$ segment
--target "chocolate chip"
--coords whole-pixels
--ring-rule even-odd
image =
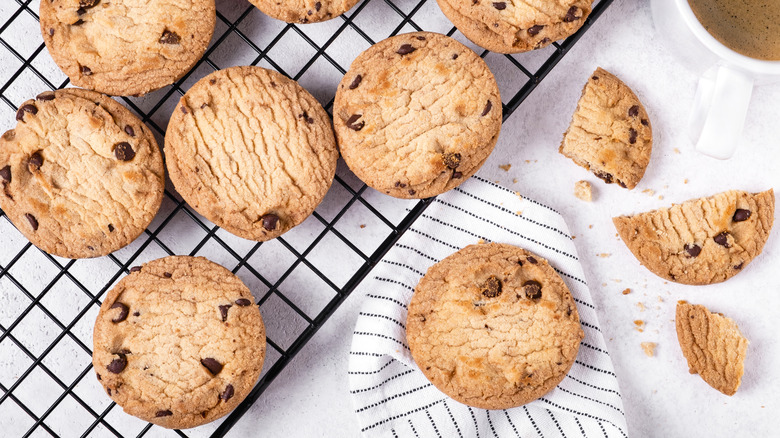
[[[181,39],[179,35],[174,32],[170,31],[166,29],[163,33],[159,40],[159,44],[179,44]]]
[[[563,18],[564,23],[565,22],[571,22],[581,18],[576,15],[579,9],[575,6],[571,6]]]
[[[517,263],[519,266],[523,266],[523,262],[520,260],[518,260]]]
[[[49,35],[52,36],[53,36],[55,32],[54,28],[50,28],[49,31]]]
[[[135,137],[135,132],[132,126],[128,125],[126,126],[125,126],[124,130],[128,136],[129,135],[131,137]]]
[[[48,91],[47,92],[43,92],[36,96],[36,100],[43,101],[49,101],[55,99],[55,96],[54,92]]]
[[[533,264],[537,264],[538,263],[536,259],[534,257],[530,256],[529,255],[526,259],[529,263]]]
[[[621,187],[623,188],[627,188],[627,185],[623,182],[619,180],[616,180],[617,184]]]
[[[452,55],[452,59],[454,60],[458,58],[459,55],[456,53]]]
[[[28,160],[28,168],[31,172],[35,172],[39,171],[42,166],[43,162],[43,158],[39,150],[38,152],[33,153]]]
[[[608,184],[613,182],[613,175],[610,173],[608,173],[600,171],[593,171],[594,175],[603,180]]]
[[[641,122],[642,125],[647,126],[649,125],[649,121],[646,119],[642,119]]]
[[[39,225],[37,219],[31,214],[26,212],[25,216],[28,221],[29,221],[30,225],[35,232],[38,229]]]
[[[113,232],[115,229],[113,225],[112,224],[108,224],[108,225],[107,229],[108,227],[109,232]]]
[[[140,312],[137,311],[133,313],[133,316],[136,317],[140,316]]]
[[[413,52],[417,49],[408,44],[403,44],[397,51],[396,53],[402,56]]]
[[[240,298],[235,301],[235,304],[239,306],[244,307],[249,306],[251,303],[252,302],[248,299],[244,298]]]
[[[12,179],[12,177],[10,165],[7,165],[1,169],[0,170],[0,178],[2,178],[4,183],[10,183]]]
[[[217,79],[213,79],[213,78],[209,80],[209,84],[211,85],[215,85],[217,81],[215,80]]]
[[[633,128],[629,128],[629,143],[631,144],[635,144],[637,139],[637,131]]]
[[[395,185],[395,187],[405,188],[406,186],[406,184],[404,183],[399,182],[401,181],[396,181],[394,185]]]
[[[9,130],[4,133],[3,132],[2,138],[7,141],[10,141],[14,139],[15,137],[15,130],[11,129],[13,130]]]
[[[88,76],[92,75],[92,72],[90,68],[86,66],[82,66],[80,67],[80,71],[84,76]]]
[[[279,221],[279,217],[274,214],[270,213],[262,216],[261,218],[263,228],[268,231],[272,231],[276,229]]]
[[[102,378],[100,374],[98,373],[96,373],[97,379],[100,381],[102,381]]]
[[[319,11],[320,10],[322,5],[319,1],[315,3],[314,8],[315,6],[315,11]]]
[[[117,353],[118,358],[112,360],[106,367],[108,371],[114,374],[118,374],[126,368],[127,364],[127,359],[125,354],[120,352],[121,353]]]
[[[139,272],[141,271],[141,267],[139,266],[134,266],[129,269],[130,272]]]
[[[172,414],[173,413],[169,410],[160,410],[155,413],[155,417],[162,417],[171,416]]]
[[[453,171],[452,178],[455,179],[459,179],[463,177],[463,173],[459,171],[455,171],[454,173]]]
[[[493,2],[492,4],[494,8],[498,10],[502,10],[506,9],[506,3],[504,2]]]
[[[213,375],[217,375],[222,369],[223,365],[219,363],[216,359],[210,358],[205,358],[200,361],[202,365],[208,369]]]
[[[684,244],[684,249],[690,257],[697,257],[701,252],[701,247],[695,244]]]
[[[502,282],[497,276],[491,275],[485,282],[482,287],[482,294],[487,297],[490,298],[498,297],[502,292]]]
[[[121,142],[116,144],[114,148],[114,153],[117,159],[121,161],[128,161],[132,160],[135,156],[135,152],[130,144],[126,142]]]
[[[349,85],[349,89],[354,89],[358,87],[362,80],[362,75],[359,74],[354,78],[353,82]]]
[[[524,282],[522,286],[526,296],[526,298],[534,300],[541,298],[542,294],[541,292],[542,286],[538,281],[534,280],[531,280]]]
[[[88,245],[87,248],[88,250],[93,251],[95,250],[94,247]]]
[[[234,387],[230,384],[228,384],[225,389],[223,393],[220,395],[220,399],[226,402],[231,398],[233,397],[234,393]]]
[[[300,114],[299,115],[298,117],[303,119],[304,120],[309,124],[310,124],[314,123],[314,119],[310,117],[306,111],[305,111]]]
[[[129,313],[129,309],[128,306],[120,302],[116,302],[109,308],[112,309],[119,308],[120,310],[119,314],[111,320],[114,323],[118,323],[124,321],[127,317]]]
[[[731,245],[729,244],[728,239],[729,233],[725,231],[724,231],[715,236],[714,236],[713,240],[718,244],[725,247],[726,248],[730,248]]]
[[[751,211],[750,210],[742,209],[736,209],[732,219],[733,222],[740,222],[745,221],[749,219],[751,215]],[[8,181],[10,182],[10,172],[9,175]]]
[[[598,80],[599,78],[599,77],[594,75],[593,77],[592,75],[592,79],[594,80]]]
[[[180,107],[182,113],[184,114],[188,114],[188,112],[185,106],[181,106],[183,107]]]
[[[76,11],[77,13],[77,15],[81,16],[85,14],[86,12],[86,8],[81,7]]]
[[[492,103],[489,99],[482,113],[481,112],[481,116],[484,116],[488,114],[492,108]]]
[[[166,278],[170,278],[172,277],[172,273],[168,272],[164,272],[163,276]]]
[[[38,110],[37,107],[31,104],[26,104],[19,108],[19,109],[16,114],[16,120],[19,121],[24,121],[24,119],[25,113],[29,113],[33,115],[37,114]]]
[[[408,191],[409,195],[414,196],[416,193],[417,192],[413,189],[409,189]]]
[[[72,24],[72,26],[79,26],[83,24],[84,24],[84,20],[80,19],[77,20],[77,21]]]
[[[743,268],[744,264],[744,262],[740,262],[739,264],[734,266],[733,268],[736,270],[741,270]]]
[[[528,27],[527,33],[531,36],[535,36],[545,27],[542,25],[535,25],[529,28]]]
[[[218,306],[221,316],[223,322],[225,322],[227,318],[229,308],[233,306],[229,304],[227,305],[222,305]]]
[[[449,153],[449,152],[442,155],[444,164],[449,168],[454,169],[458,167],[461,161],[461,154],[457,153]]]
[[[365,125],[365,121],[361,121],[358,123],[355,122],[362,117],[362,114],[354,114],[347,120],[346,125],[347,127],[356,131],[360,131]]]
[[[628,111],[628,115],[631,117],[635,117],[638,116],[639,112],[639,107],[638,105],[634,105],[630,107]]]

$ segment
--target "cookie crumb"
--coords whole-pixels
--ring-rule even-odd
[[[680,148],[674,148],[674,152],[677,154],[679,154],[682,152],[678,149]]]
[[[360,228],[362,229],[366,227],[366,225],[364,224],[360,224]]]
[[[623,296],[624,295],[627,295],[631,293],[631,289],[629,288],[627,288],[622,291]]]
[[[655,349],[657,344],[653,342],[642,342],[640,345],[645,354],[649,357],[654,357],[654,355]]]
[[[658,198],[659,200],[663,200],[664,198],[664,196],[663,195],[659,195]]]
[[[478,240],[478,244],[484,244],[485,242],[485,240],[481,238]]]
[[[513,178],[513,183],[516,184],[517,184],[518,180],[515,178],[514,180]]]
[[[640,320],[636,320],[634,321],[635,327],[635,329],[640,332],[643,332],[644,330],[644,325],[645,325],[644,321]]]
[[[687,179],[684,179],[684,184],[688,184],[689,180],[690,179],[685,178]]]
[[[498,167],[506,172],[508,172],[510,170],[511,166],[511,164],[506,164],[502,165],[499,165]]]
[[[589,226],[589,229],[592,229],[593,227],[593,226],[591,223]]]
[[[636,305],[639,309],[640,312],[644,312],[646,308],[644,304],[641,302],[637,302]]]
[[[655,195],[655,191],[652,189],[645,189],[641,192],[644,194],[647,194],[649,196],[653,196]]]
[[[516,213],[519,217],[520,216],[522,215],[522,211],[516,211]]]
[[[600,253],[596,255],[601,258],[607,258],[611,256],[611,253]]]
[[[582,180],[575,183],[574,193],[576,197],[584,201],[588,202],[592,202],[592,189],[591,184],[587,181]]]

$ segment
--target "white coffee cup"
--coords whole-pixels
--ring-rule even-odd
[[[742,133],[750,99],[754,86],[780,81],[780,61],[768,61],[751,58],[731,50],[712,36],[696,18],[687,0],[652,0],[652,10],[655,27],[661,38],[665,39],[669,49],[678,55],[682,63],[700,75],[699,81],[689,122],[689,136],[699,152],[720,159],[728,159],[733,155]]]

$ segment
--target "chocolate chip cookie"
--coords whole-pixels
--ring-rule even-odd
[[[688,363],[690,374],[699,374],[702,379],[712,387],[729,396],[733,395],[739,388],[744,371],[744,362],[749,342],[742,335],[736,323],[731,319],[721,314],[712,313],[703,306],[690,304],[684,301],[679,301],[676,308],[676,329],[681,350]]]
[[[633,91],[615,76],[599,67],[591,76],[585,86],[570,125],[559,148],[559,152],[581,166],[589,170],[606,183],[616,183],[624,188],[633,189],[643,177],[652,152],[652,131],[650,121],[645,109]]]
[[[216,420],[233,410],[251,391],[261,372],[266,345],[263,321],[249,289],[230,271],[202,257],[172,256],[155,260],[133,270],[107,294],[100,309],[94,329],[94,349],[92,361],[97,377],[109,396],[129,414],[168,428],[190,428]]]
[[[164,171],[162,157],[152,132],[127,109],[106,95],[86,90],[70,88],[39,94],[36,98],[23,103],[16,114],[17,126],[0,136],[0,205],[14,225],[35,245],[48,253],[67,258],[85,258],[106,255],[123,247],[139,236],[152,220],[160,206],[164,188]]]
[[[359,0],[248,0],[264,13],[274,18],[290,23],[299,23],[303,24],[323,21],[332,19],[350,10]]]
[[[742,271],[752,260],[760,254],[772,228],[774,216],[774,195],[772,189],[759,193],[750,193],[734,190],[725,192],[706,198],[695,199],[670,207],[630,216],[614,217],[613,221],[622,239],[641,264],[660,277],[683,284],[701,285],[722,282]]]
[[[472,51],[452,38],[429,32],[417,32],[392,37],[375,44],[357,57],[339,85],[334,104],[334,125],[342,156],[349,167],[364,182],[378,191],[400,198],[424,198],[437,195],[457,186],[479,169],[494,148],[501,128],[502,103],[496,81],[484,61]]]
[[[577,355],[580,343],[584,336],[575,303],[566,285],[546,260],[523,249],[511,245],[493,243],[468,246],[432,266],[417,286],[408,308],[407,339],[415,362],[428,379],[440,390],[457,401],[472,406],[485,409],[504,409],[519,406],[539,398],[555,387],[567,374]]]
[[[180,100],[169,122],[165,140],[166,162],[170,177],[179,193],[197,211],[211,221],[230,232],[244,238],[263,241],[277,237],[305,220],[322,200],[334,178],[338,153],[329,117],[317,100],[294,81],[276,72],[257,67],[246,66],[216,71],[197,82]]]
[[[40,23],[44,41],[53,59],[75,85],[113,95],[138,95],[147,93],[173,83],[189,71],[205,52],[214,31],[216,16],[214,0],[165,1],[131,0],[48,0],[40,2]]]
[[[539,1],[523,0],[505,1],[483,0],[437,0],[444,15],[470,40],[483,48],[500,53],[517,53],[545,47],[553,42],[564,38],[576,32],[584,23],[591,10],[592,0],[563,0],[555,1],[545,0]]]

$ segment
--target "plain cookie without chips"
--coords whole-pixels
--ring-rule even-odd
[[[406,326],[408,343],[414,360],[423,373],[438,389],[459,402],[482,409],[505,409],[522,405],[537,399],[551,390],[565,377],[575,360],[584,333],[581,328],[575,303],[566,285],[547,261],[523,249],[511,245],[493,243],[468,246],[432,266],[418,284],[408,308]]]
[[[524,0],[504,1],[482,0],[437,0],[438,4],[445,16],[469,39],[476,44],[491,51],[501,53],[518,53],[546,47],[553,42],[567,37],[576,32],[584,23],[591,11],[592,0]]]
[[[265,353],[265,331],[261,315],[249,289],[230,271],[202,257],[171,256],[155,260],[131,270],[105,297],[94,327],[94,349],[92,361],[97,377],[109,396],[129,414],[168,428],[190,428],[216,420],[233,410],[251,391],[261,372]]]
[[[749,342],[742,335],[736,323],[731,319],[721,314],[712,313],[703,306],[699,305],[693,305],[681,300],[677,305],[675,321],[679,344],[688,364],[690,374],[699,374],[702,379],[712,387],[729,396],[733,395],[739,388],[744,371],[744,362]]]
[[[683,284],[701,285],[722,282],[742,271],[752,260],[760,254],[769,236],[774,221],[774,194],[772,189],[755,194],[734,190],[720,193],[710,197],[690,200],[670,207],[630,216],[613,217],[613,222],[621,238],[641,264],[660,277]]]
[[[299,23],[304,24],[329,20],[343,14],[352,8],[359,0],[248,0],[264,13],[274,18],[290,23]]]
[[[162,156],[151,131],[127,109],[106,95],[87,90],[70,88],[42,93],[21,105],[16,116],[17,126],[3,134],[0,140],[0,206],[17,229],[35,245],[48,253],[67,258],[87,258],[105,255],[124,247],[138,237],[154,218],[161,204],[164,187],[164,172]]]
[[[216,12],[214,0],[169,0],[163,1],[129,0],[45,0],[40,2],[40,25],[44,41],[53,59],[75,85],[113,95],[142,95],[173,83],[191,69],[204,53],[211,39],[216,24]]]
[[[259,67],[231,67],[215,72],[196,82],[180,100],[170,120],[165,139],[166,164],[172,181],[180,194],[196,211],[229,232],[247,239],[264,241],[277,237],[305,220],[323,199],[334,178],[338,154],[330,119],[318,101],[296,82],[276,72]]]
[[[570,125],[559,148],[559,152],[593,173],[608,184],[614,182],[624,188],[633,189],[640,181],[650,160],[652,149],[652,129],[646,110],[633,91],[615,76],[599,67],[591,76],[584,88]]]
[[[333,108],[334,127],[342,156],[351,170],[369,186],[383,193],[400,198],[425,198],[437,195],[457,186],[479,169],[493,150],[500,132],[502,117],[502,103],[496,81],[484,61],[470,49],[453,39],[437,33],[417,32],[388,38],[370,47],[355,59],[338,87]]]

